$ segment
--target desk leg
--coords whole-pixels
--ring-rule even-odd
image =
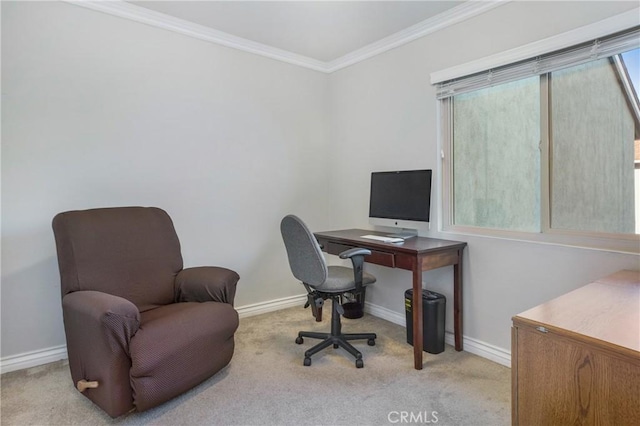
[[[423,327],[422,284],[422,271],[420,265],[414,266],[413,275],[413,301],[412,305],[413,315],[413,337],[414,359],[414,368],[420,371],[423,367]]]
[[[454,325],[455,347],[456,351],[463,351],[463,308],[462,285],[462,250],[459,250],[458,263],[453,265],[454,271]]]

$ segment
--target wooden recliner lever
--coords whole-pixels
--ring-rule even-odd
[[[78,391],[82,393],[83,392],[87,389],[90,388],[96,388],[100,385],[98,381],[88,381],[83,379],[77,382],[77,387]]]

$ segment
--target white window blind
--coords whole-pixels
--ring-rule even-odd
[[[442,99],[496,85],[547,73],[593,61],[601,58],[605,58],[640,47],[640,25],[629,30],[591,41],[572,48],[549,53],[515,63],[466,76],[442,82],[436,85],[437,98]]]

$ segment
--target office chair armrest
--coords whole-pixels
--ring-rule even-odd
[[[371,251],[367,249],[363,248],[354,248],[347,250],[339,254],[339,257],[342,259],[352,258],[354,256],[361,256],[370,255]]]
[[[362,248],[353,248],[340,253],[339,256],[342,259],[351,259],[354,271],[355,291],[359,294],[363,289],[363,272],[364,256],[372,254],[370,250]]]
[[[175,283],[176,299],[177,302],[204,302],[211,301],[227,303],[233,306],[236,290],[236,286],[240,277],[236,272],[226,268],[220,267],[194,267],[181,270],[176,277]]]

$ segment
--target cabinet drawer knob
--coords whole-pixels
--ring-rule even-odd
[[[537,329],[536,330],[543,333],[548,333],[548,331],[545,327],[539,326],[535,328]]]

